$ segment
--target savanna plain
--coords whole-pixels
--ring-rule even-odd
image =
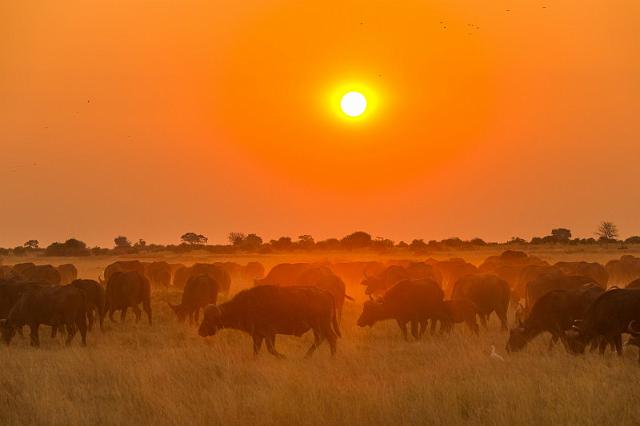
[[[105,321],[105,332],[94,329],[88,336],[88,346],[80,347],[79,335],[67,349],[62,338],[50,339],[47,326],[41,329],[41,348],[30,348],[28,336],[14,339],[10,346],[0,348],[0,413],[2,424],[225,424],[309,425],[374,424],[640,424],[640,372],[637,350],[628,346],[622,359],[610,351],[603,357],[596,353],[576,356],[567,353],[560,344],[548,351],[549,335],[540,335],[520,353],[507,354],[504,348],[509,334],[501,331],[495,315],[477,338],[462,325],[457,325],[451,335],[425,335],[421,341],[404,341],[394,321],[382,322],[369,329],[355,325],[365,299],[362,287],[350,282],[346,292],[357,300],[345,303],[337,355],[332,358],[325,343],[309,360],[303,357],[313,338],[310,332],[301,338],[277,336],[278,350],[288,356],[283,360],[274,358],[265,350],[254,357],[250,337],[236,330],[224,330],[209,338],[198,337],[197,326],[179,323],[166,302],[179,303],[180,290],[154,289],[152,294],[153,326],[149,326],[145,319],[136,324],[131,311],[125,323]],[[384,260],[384,256],[367,253],[336,253],[317,255],[212,256],[206,255],[134,257],[146,261],[157,259],[185,263],[223,261],[260,261],[268,268],[281,262],[304,261]],[[621,256],[618,248],[581,250],[557,248],[537,250],[536,255],[550,262],[569,260],[607,261]],[[12,263],[31,261],[38,263],[75,263],[82,278],[96,279],[115,257],[10,259]],[[477,265],[487,256],[500,253],[484,250],[437,254],[437,258],[462,257]],[[252,283],[232,282],[231,295]],[[505,360],[490,357],[492,344]],[[631,249],[621,254],[637,254],[640,250]],[[509,320],[513,325],[514,313],[510,311]]]

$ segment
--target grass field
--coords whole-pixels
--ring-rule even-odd
[[[3,424],[264,424],[276,425],[409,424],[640,424],[640,368],[635,347],[627,349],[622,360],[609,352],[604,358],[594,353],[579,357],[568,355],[560,345],[547,352],[548,336],[542,335],[516,356],[505,354],[506,333],[500,333],[496,317],[491,320],[490,330],[475,338],[459,325],[451,336],[428,336],[421,342],[403,342],[396,325],[389,321],[364,330],[355,325],[362,305],[346,302],[342,325],[343,338],[338,342],[338,355],[332,359],[325,345],[309,361],[302,358],[313,337],[278,337],[277,347],[289,357],[279,361],[265,352],[254,358],[249,336],[228,329],[209,339],[199,338],[196,328],[177,322],[165,302],[179,300],[179,292],[157,290],[153,295],[154,324],[151,328],[144,320],[135,325],[132,314],[125,324],[106,321],[106,333],[95,331],[89,335],[87,348],[81,348],[77,337],[71,348],[65,348],[62,339],[49,339],[47,326],[41,329],[41,349],[30,348],[27,338],[16,338],[10,347],[0,347],[0,413]],[[550,252],[545,255],[548,260],[569,259],[607,260],[621,255],[615,250],[608,252]],[[83,277],[94,278],[111,258],[74,259]],[[475,261],[493,253],[456,253]],[[491,344],[506,360],[502,362],[489,357]],[[259,259],[269,265],[289,259],[273,256]],[[195,259],[170,259],[187,262]],[[361,290],[352,286],[351,293]]]

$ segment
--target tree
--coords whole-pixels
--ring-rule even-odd
[[[228,241],[234,246],[240,246],[246,237],[247,236],[243,233],[235,232],[230,232],[228,236]]]
[[[24,247],[28,249],[38,249],[39,247],[39,241],[34,239],[30,240],[29,240],[23,244],[23,248]]]
[[[134,245],[135,248],[142,249],[146,247],[147,245],[146,241],[143,239],[139,239]]]
[[[274,250],[291,250],[293,246],[293,243],[290,237],[283,237],[285,236],[281,237],[277,240],[271,240],[270,243]]]
[[[131,248],[131,242],[124,236],[119,236],[115,238],[114,239],[115,247],[120,249],[127,248]]]
[[[552,229],[551,234],[551,235],[556,242],[567,242],[571,239],[572,235],[571,231],[569,229],[565,228],[555,228],[557,229]]]
[[[85,243],[77,239],[71,238],[63,243],[55,242],[48,246],[45,250],[45,256],[87,256],[91,254],[91,252],[87,247]]]
[[[204,245],[208,242],[208,238],[201,234],[197,234],[193,232],[189,232],[187,233],[186,233],[181,236],[181,240],[185,243],[193,246],[198,245]]]
[[[627,238],[625,241],[625,243],[630,244],[640,244],[640,236],[634,236]]]
[[[424,241],[423,239],[414,239],[409,245],[409,249],[413,251],[418,251],[416,252],[425,251],[428,247],[428,246]]]
[[[372,239],[371,235],[365,232],[361,231],[357,231],[342,238],[341,243],[343,247],[349,250],[365,248],[369,247],[371,243]]]
[[[244,239],[241,246],[244,250],[251,251],[255,251],[259,249],[263,242],[262,238],[257,235],[252,233],[253,234],[248,234]]]
[[[600,240],[615,240],[618,236],[618,231],[617,227],[613,222],[603,221],[598,228],[595,235],[598,235]]]
[[[298,246],[303,249],[311,249],[313,248],[315,244],[315,240],[314,239],[311,235],[305,235],[300,235],[298,238]]]

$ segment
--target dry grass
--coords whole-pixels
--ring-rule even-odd
[[[346,304],[338,355],[332,360],[325,346],[310,360],[301,359],[312,338],[278,337],[278,348],[290,358],[278,361],[265,352],[254,359],[249,336],[230,330],[207,340],[197,336],[196,329],[176,322],[164,301],[179,299],[178,293],[155,292],[153,307],[156,321],[151,328],[144,321],[136,325],[131,316],[125,324],[107,322],[106,333],[94,332],[88,337],[88,348],[81,348],[77,339],[71,349],[47,336],[48,327],[42,327],[41,349],[30,349],[27,339],[16,338],[10,347],[0,349],[0,411],[3,424],[275,424],[339,425],[343,424],[563,424],[640,423],[638,408],[640,372],[635,349],[629,349],[622,360],[609,353],[604,359],[596,354],[580,357],[568,356],[560,346],[547,353],[548,336],[541,336],[521,354],[508,356],[503,352],[507,334],[501,333],[496,320],[480,338],[472,337],[460,326],[453,335],[430,337],[421,342],[402,342],[396,325],[388,321],[368,330],[354,326],[361,306],[355,303]],[[492,343],[506,359],[505,363],[493,360],[488,355]],[[84,276],[91,276],[96,260],[80,265]]]

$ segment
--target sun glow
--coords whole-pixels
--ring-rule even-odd
[[[341,110],[347,115],[351,117],[357,117],[363,114],[367,107],[367,101],[365,97],[361,92],[352,91],[345,94],[342,98],[340,104]]]

